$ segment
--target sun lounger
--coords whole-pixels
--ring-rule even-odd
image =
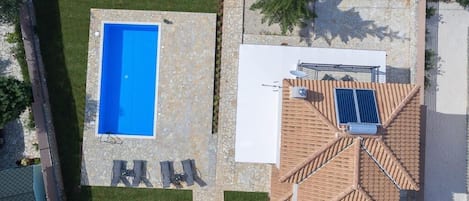
[[[189,186],[192,186],[194,183],[194,178],[193,176],[194,174],[192,166],[191,161],[192,160],[189,159],[181,161],[185,177],[186,184]]]
[[[171,183],[171,177],[172,175],[170,169],[171,169],[169,161],[164,161],[160,162],[161,171],[161,175],[162,179],[163,188],[167,188],[170,187]]]
[[[119,160],[114,160],[113,163],[113,168],[112,175],[111,186],[117,186],[120,180],[122,168],[122,165],[123,161]]]
[[[124,173],[126,170],[126,162],[121,160],[114,160],[113,163],[113,170],[112,175],[111,186],[117,186],[120,181],[122,181],[123,182],[125,186],[130,186],[130,182],[127,179]]]
[[[144,171],[144,161],[140,160],[134,160],[133,174],[134,178],[132,182],[132,186],[135,187],[137,187],[140,183],[142,179]]]

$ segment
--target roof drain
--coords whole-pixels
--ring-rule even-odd
[[[299,185],[295,183],[293,186],[292,201],[298,201],[298,191]]]
[[[360,143],[362,148],[370,157],[380,169],[397,187],[399,190],[403,190],[402,189],[396,181],[392,177],[377,160],[367,149],[362,139],[360,139]]]

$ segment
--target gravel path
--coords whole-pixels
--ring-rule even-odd
[[[21,115],[19,119],[8,123],[5,127],[5,144],[0,151],[0,170],[9,168],[16,167],[15,161],[25,157],[32,158],[39,157],[39,150],[36,149],[37,139],[36,133],[34,129],[30,129],[26,126],[29,121],[29,114],[28,110]],[[15,44],[6,43],[7,34],[14,32],[14,26],[6,24],[0,23],[0,76],[11,76],[21,80],[23,80],[20,67],[16,59],[11,52]]]

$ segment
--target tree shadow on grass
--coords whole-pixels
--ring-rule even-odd
[[[70,77],[66,64],[64,54],[63,41],[58,0],[38,0],[34,2],[37,19],[37,33],[40,39],[41,52],[46,71],[50,101],[57,142],[63,177],[65,194],[69,200],[80,200],[80,175],[81,153],[81,136],[74,98]]]
[[[359,12],[354,8],[349,9],[344,11],[338,8],[338,7],[342,0],[319,0],[315,2],[314,10],[318,17],[313,20],[307,20],[303,22],[303,25],[299,32],[300,36],[310,47],[314,37],[314,40],[322,38],[330,45],[335,38],[339,37],[343,43],[347,43],[354,38],[362,40],[368,37],[375,37],[381,40],[388,38],[392,41],[394,39],[399,39],[401,40],[408,39],[397,31],[390,29],[389,26],[381,26],[377,24],[372,20],[365,20],[361,17]]]

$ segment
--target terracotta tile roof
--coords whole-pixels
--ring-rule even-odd
[[[353,185],[354,165],[354,151],[353,146],[349,146],[326,165],[315,172],[308,177],[304,182],[299,185],[298,196],[298,200],[330,200],[345,189]],[[318,186],[319,183],[322,186]]]
[[[272,167],[272,177],[271,200],[291,199],[293,194],[293,184],[298,184],[297,200],[398,200],[400,190],[419,190],[420,112],[420,87],[408,84],[389,84],[312,80],[288,79],[283,81],[281,144],[280,149],[280,168]],[[337,125],[334,96],[334,88],[352,88],[371,89],[375,90],[376,100],[378,112],[381,123],[377,135],[351,135]],[[308,97],[304,99],[290,98],[290,89],[294,86],[302,86],[308,88]]]
[[[293,192],[292,190],[292,186],[290,183],[278,182],[279,174],[278,168],[274,165],[272,166],[271,183],[271,192],[270,194],[271,200],[280,201],[289,201],[291,198]]]
[[[360,181],[359,183],[361,188],[374,200],[399,200],[399,190],[393,183],[390,179],[388,179],[384,173],[368,155],[368,154],[360,151]]]

